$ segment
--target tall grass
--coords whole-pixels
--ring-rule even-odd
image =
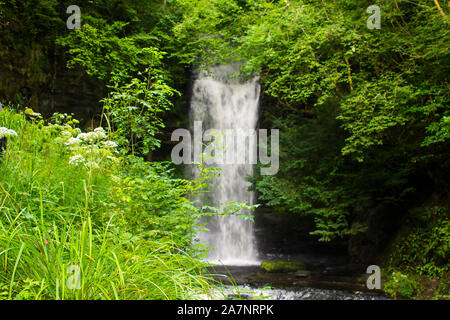
[[[118,167],[112,166],[93,171],[68,164],[70,155],[58,139],[58,130],[51,126],[27,121],[24,115],[5,108],[0,114],[0,125],[14,130],[18,133],[17,137],[9,139],[6,151],[0,158],[0,299],[186,299],[209,291],[211,284],[209,276],[203,274],[203,265],[197,258],[196,251],[185,246],[185,239],[179,236],[173,236],[171,230],[148,230],[149,223],[142,224],[124,208],[146,208],[146,203],[135,203],[149,198],[130,197],[134,203],[123,203],[128,193],[146,193],[145,189],[133,190],[132,183],[125,191],[118,188],[124,180]],[[185,225],[186,235],[192,223],[187,217],[191,212],[186,211],[183,219],[177,220],[180,214],[167,218],[171,213],[162,210],[164,203],[160,203],[149,212],[140,212],[140,220],[160,221],[158,226],[164,225],[161,221],[171,221],[170,229],[178,222]],[[170,203],[170,207],[181,212],[190,208],[184,201]],[[168,183],[158,185],[158,193],[165,192],[160,188],[167,188],[167,194],[175,193]],[[134,177],[125,177],[129,182]],[[151,183],[145,186],[151,190]],[[153,184],[158,177],[153,176]],[[163,197],[161,201],[170,201]],[[157,237],[152,234],[164,234]]]

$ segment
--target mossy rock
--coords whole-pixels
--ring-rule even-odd
[[[268,272],[291,272],[306,273],[305,266],[304,264],[300,262],[278,261],[263,261],[261,264],[261,268]]]

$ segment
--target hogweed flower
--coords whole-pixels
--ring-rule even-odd
[[[77,138],[72,137],[70,138],[69,138],[67,142],[65,144],[68,146],[76,146],[80,144],[81,144],[82,140],[81,140]]]
[[[108,140],[108,141],[103,142],[103,146],[106,148],[110,149],[114,149],[119,145],[116,142]]]
[[[84,141],[89,144],[93,144],[99,141],[106,139],[106,133],[104,129],[100,127],[95,129],[94,130],[94,131],[86,133],[82,133],[78,134],[77,138]]]
[[[107,140],[107,133],[103,128],[99,127],[92,130],[94,131],[84,133],[79,129],[65,130],[69,133],[76,133],[76,137],[67,135],[60,137],[65,141],[64,143],[72,154],[73,156],[70,158],[69,163],[76,166],[81,164],[89,170],[98,169],[103,165],[105,160],[109,160],[114,162],[118,160],[111,155],[118,152],[117,150],[118,145],[115,141]]]
[[[72,156],[69,161],[69,164],[77,166],[85,162],[86,160],[82,155],[78,154],[79,155]]]
[[[94,161],[89,161],[85,163],[85,166],[89,169],[98,169],[99,167],[99,165]]]
[[[72,133],[68,131],[62,131],[61,134],[62,137],[67,139],[72,137]]]
[[[99,128],[94,129],[94,132],[98,134],[99,139],[106,139],[106,135],[107,137],[105,130],[101,127],[97,127]]]
[[[14,130],[3,127],[0,127],[0,139],[5,138],[13,137],[17,136],[17,134]]]

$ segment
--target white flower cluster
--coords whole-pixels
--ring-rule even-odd
[[[398,283],[401,280],[405,280],[409,277],[408,276],[399,272],[393,272],[393,278],[394,282]]]
[[[68,131],[62,131],[61,134],[62,137],[66,139],[71,138],[72,138],[72,133]]]
[[[17,136],[17,134],[14,130],[3,127],[0,127],[0,139],[5,138],[3,137],[9,138],[7,137],[12,137]]]
[[[70,137],[72,138],[69,138],[65,144],[68,146],[76,146],[80,144],[81,144],[82,140],[81,140],[78,138]]]
[[[108,140],[108,141],[103,142],[103,146],[106,148],[110,149],[114,149],[118,146],[116,142]]]
[[[90,170],[99,168],[103,165],[105,160],[109,162],[118,160],[112,155],[118,151],[115,149],[119,146],[115,141],[107,140],[107,134],[103,128],[99,127],[90,132],[84,133],[80,131],[73,132],[74,129],[62,132],[61,137],[65,144],[69,149],[73,156],[69,159],[69,164],[76,166],[83,165]]]
[[[94,130],[94,131],[86,133],[81,133],[77,136],[77,140],[78,139],[85,142],[89,144],[93,144],[104,139],[106,139],[106,133],[104,129],[100,127],[95,129]]]
[[[86,160],[82,155],[78,154],[73,156],[72,156],[69,161],[69,164],[77,166],[85,162]]]
[[[81,154],[77,154],[77,155],[72,156],[69,161],[69,164],[76,166],[78,166],[82,164],[84,164],[85,167],[89,169],[97,169],[99,168],[99,164],[97,162],[93,161],[87,161]]]
[[[98,169],[99,167],[98,163],[94,161],[87,161],[85,164],[85,166],[89,169]]]

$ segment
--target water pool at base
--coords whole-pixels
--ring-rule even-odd
[[[206,300],[231,300],[235,299],[250,300],[388,300],[388,298],[380,295],[363,292],[348,292],[340,290],[309,288],[301,288],[294,290],[279,289],[271,287],[253,288],[249,286],[225,286],[212,290],[209,295],[199,295],[195,297],[195,299]]]

